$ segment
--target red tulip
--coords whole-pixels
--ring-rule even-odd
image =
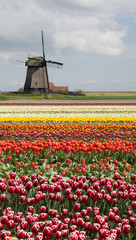
[[[118,209],[117,207],[113,207],[113,209],[112,209],[115,214],[117,214],[119,210]]]
[[[4,227],[4,226],[0,221],[0,229],[1,231]]]
[[[79,211],[80,207],[80,204],[79,203],[75,203],[74,208],[75,211]]]
[[[124,195],[123,192],[119,191],[117,194],[118,199],[119,198],[123,198]]]
[[[109,212],[108,217],[109,220],[114,221],[115,217],[115,213],[113,212]]]
[[[79,234],[78,239],[79,240],[85,240],[86,238],[86,236],[82,234]]]
[[[26,189],[22,188],[20,189],[20,193],[18,194],[22,195],[26,195]]]
[[[14,228],[15,224],[14,220],[9,220],[7,223],[7,228],[10,229]]]
[[[121,233],[121,228],[120,227],[116,227],[117,233],[117,235],[120,235]]]
[[[82,218],[78,218],[76,219],[77,225],[78,226],[83,227],[85,224],[84,220]]]
[[[114,216],[114,221],[115,223],[119,223],[120,221],[120,217],[117,215]]]
[[[33,220],[32,217],[32,215],[28,215],[27,217],[26,215],[26,221],[29,223],[27,224],[31,224]]]
[[[28,212],[29,212],[33,213],[34,211],[34,207],[33,206],[29,206],[28,208]]]
[[[87,207],[87,212],[89,215],[92,211],[92,208],[91,207]]]
[[[32,182],[34,187],[38,186],[38,180],[37,179],[33,179]]]
[[[55,198],[55,194],[51,193],[49,195],[49,199],[52,200]]]
[[[57,232],[58,228],[58,226],[56,225],[52,225],[53,232]]]
[[[106,229],[100,229],[99,234],[100,238],[104,238],[108,237],[108,235],[109,231]]]
[[[70,218],[64,218],[64,223],[70,225]]]
[[[48,183],[44,183],[40,185],[41,191],[46,191],[48,187]]]
[[[81,218],[81,213],[80,212],[76,212],[74,216],[75,219],[80,218]]]
[[[127,215],[130,216],[132,216],[133,212],[131,211],[127,211]]]
[[[63,239],[64,238],[68,236],[68,231],[69,230],[65,229],[61,231]]]
[[[20,224],[21,229],[22,229],[26,230],[28,227],[28,222],[26,221],[22,221]]]
[[[8,220],[8,217],[6,216],[1,216],[1,223],[3,224],[7,224]]]
[[[129,224],[132,225],[136,225],[136,218],[132,217],[129,219]]]
[[[78,240],[78,234],[75,232],[71,232],[70,235],[70,240]]]
[[[130,231],[130,225],[126,224],[125,223],[122,227],[122,229],[123,233],[128,234]]]
[[[33,237],[33,233],[31,232],[27,232],[26,234],[26,238],[32,238]]]
[[[75,232],[73,231],[77,230],[77,226],[75,225],[71,225],[70,228],[70,232]]]
[[[14,186],[10,186],[8,190],[9,193],[14,193],[15,191],[15,187]]]
[[[53,193],[55,187],[53,186],[55,185],[49,185],[48,190],[48,192]]]
[[[24,195],[20,196],[20,202],[22,203],[26,201],[26,196],[22,196]]]
[[[62,236],[62,232],[61,231],[57,231],[55,236],[57,237],[55,238],[61,238]]]
[[[111,203],[112,199],[112,198],[109,194],[105,194],[104,198],[107,203]]]
[[[0,201],[4,202],[6,199],[6,194],[1,194],[0,197]]]
[[[28,190],[32,189],[32,182],[28,181],[25,186],[26,190]]]
[[[63,215],[66,216],[68,215],[68,210],[67,209],[63,209],[62,212]]]
[[[35,223],[32,227],[32,231],[35,235],[36,234],[40,231],[40,227],[39,224]]]
[[[25,234],[24,230],[18,230],[16,234],[17,236],[17,238],[21,239],[25,237],[26,236],[26,232]]]
[[[92,228],[93,232],[99,232],[100,230],[100,224],[98,223],[94,223]]]
[[[91,222],[86,222],[85,225],[85,229],[87,230],[91,230],[92,226]]]
[[[77,195],[73,195],[72,199],[75,203],[78,199],[78,196]]]
[[[35,201],[38,202],[42,199],[42,196],[40,194],[36,194],[35,197]]]
[[[136,209],[136,201],[133,201],[132,204],[132,208],[135,209]]]
[[[90,182],[93,183],[97,181],[97,178],[96,178],[92,176],[91,178],[90,176]]]
[[[40,219],[41,221],[45,221],[46,220],[48,216],[47,213],[41,213],[40,215]]]
[[[16,173],[14,172],[10,172],[10,177],[11,179],[15,179],[16,177]]]
[[[55,197],[55,201],[59,201],[57,202],[61,201],[61,193],[59,192],[57,192]]]
[[[76,191],[76,195],[79,196],[81,196],[82,192],[82,189],[77,189]]]
[[[96,207],[93,209],[93,214],[94,218],[95,216],[100,214],[100,209]]]
[[[46,236],[52,236],[53,232],[53,229],[50,227],[45,227],[43,230],[43,234]]]
[[[40,209],[40,213],[45,213],[46,209],[46,207],[45,206],[41,206]]]

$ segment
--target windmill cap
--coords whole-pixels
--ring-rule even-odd
[[[38,67],[43,66],[43,57],[33,57],[29,58],[25,63],[25,66],[40,66]]]

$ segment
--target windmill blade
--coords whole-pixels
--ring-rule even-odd
[[[54,61],[49,61],[51,60],[47,61],[49,67],[51,67],[61,69],[63,68],[63,63],[58,62]]]
[[[63,63],[58,62],[49,60],[46,62],[53,64],[62,65],[63,67]]]
[[[16,60],[16,62],[18,62],[25,63],[25,62],[20,60]]]
[[[45,53],[44,46],[44,42],[43,31],[41,31],[42,44],[43,57],[45,60]]]
[[[48,67],[60,69],[63,69],[63,65],[57,64],[53,64],[49,62],[47,62]]]

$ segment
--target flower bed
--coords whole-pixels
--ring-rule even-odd
[[[32,106],[30,105],[22,106],[18,105],[14,105],[12,106],[0,106],[0,119],[2,122],[2,117],[25,117],[23,118],[32,117],[32,118],[39,117],[44,117],[43,119],[46,117],[57,118],[62,117],[66,119],[68,117],[85,117],[110,117],[108,118],[115,117],[136,117],[136,105],[128,105],[130,106],[122,105],[116,105],[111,107],[110,105],[103,106],[97,105],[47,105],[40,105],[42,106],[36,105]],[[83,121],[85,121],[84,118]]]
[[[32,108],[29,106],[9,106],[6,108],[0,107],[0,214],[0,239],[26,239],[30,240],[49,239],[68,239],[72,240],[97,239],[104,239],[108,240],[115,239],[136,239],[136,174],[135,160],[136,158],[136,125],[135,106],[100,107],[96,106],[85,107],[79,106],[70,107],[38,106]]]
[[[135,235],[135,230],[136,220],[135,216],[136,206],[136,186],[135,188],[136,175],[132,175],[129,183],[125,182],[121,176],[116,172],[113,179],[101,177],[98,179],[95,177],[91,176],[89,180],[87,181],[85,176],[77,177],[73,175],[69,179],[64,181],[60,175],[54,175],[49,184],[46,178],[38,177],[33,174],[30,178],[23,176],[18,180],[15,173],[11,171],[9,180],[0,178],[0,189],[2,193],[0,197],[2,204],[0,211],[1,212],[0,225],[0,235],[1,239],[10,239],[11,236],[16,235],[18,239],[60,239],[58,238],[67,239],[69,235],[69,240],[84,239],[117,239],[117,237],[124,239],[128,236],[131,240]]]

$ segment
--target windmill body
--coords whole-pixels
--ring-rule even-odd
[[[58,68],[64,64],[61,63],[48,60],[45,59],[44,42],[43,36],[43,32],[41,30],[42,44],[43,56],[41,57],[29,57],[27,61],[25,62],[25,66],[27,66],[27,70],[26,79],[24,87],[24,92],[27,93],[33,92],[48,93],[46,94],[50,93],[49,85],[49,81],[47,67],[48,63],[52,65],[52,64],[58,66]]]
[[[48,83],[46,72],[47,71],[46,68],[48,66],[44,66],[42,57],[35,57],[34,59],[32,58],[26,61],[25,65],[27,66],[27,71],[25,84],[24,86],[24,90],[26,93],[33,92],[47,93],[49,92],[49,88]]]

